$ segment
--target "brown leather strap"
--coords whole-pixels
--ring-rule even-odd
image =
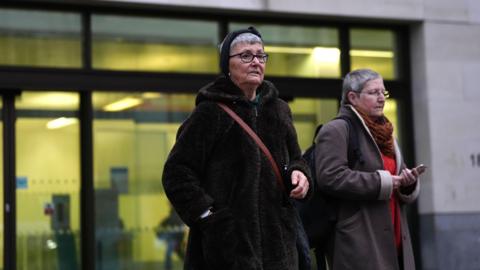
[[[277,180],[278,185],[285,191],[283,180],[280,170],[277,164],[274,160],[273,157],[268,149],[259,137],[236,113],[223,103],[217,101],[217,104],[237,122],[247,133],[256,143],[268,159],[270,162]]]

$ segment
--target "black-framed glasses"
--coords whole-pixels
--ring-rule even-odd
[[[382,95],[386,98],[389,98],[390,96],[390,95],[389,91],[385,90],[381,90],[377,89],[378,90],[368,90],[362,91],[359,93],[364,93],[370,96],[380,97],[378,96]]]
[[[257,58],[260,63],[266,63],[268,59],[268,54],[265,53],[261,54],[254,54],[246,52],[241,52],[243,53],[240,53],[228,56],[231,58],[234,57],[239,56],[242,62],[245,63],[251,63],[255,57],[256,58]]]

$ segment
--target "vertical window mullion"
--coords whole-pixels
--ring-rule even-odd
[[[16,182],[15,161],[16,163],[15,146],[16,143],[15,138],[16,134],[15,133],[15,96],[20,91],[13,90],[3,95],[2,119],[3,121],[3,152],[4,196],[4,205],[3,209],[4,213],[4,254],[4,270],[16,270],[16,186]]]
[[[83,69],[87,69],[87,70],[91,69],[92,65],[92,36],[91,17],[91,13],[85,11],[82,15],[82,65]]]
[[[350,56],[350,46],[349,27],[346,25],[341,25],[339,28],[339,35],[340,55],[341,75],[342,79],[350,70],[351,63]]]
[[[90,91],[84,91],[80,93],[80,132],[81,166],[81,186],[80,190],[81,202],[81,216],[81,270],[95,270],[95,210],[93,176],[93,146],[92,123],[93,114]]]
[[[94,207],[95,203],[93,177],[93,142],[92,121],[93,117],[92,100],[92,96],[91,91],[82,91],[80,94],[80,132],[81,166],[81,179],[80,200],[81,210],[80,214],[81,224],[81,270],[95,270],[95,209]],[[86,12],[82,14],[82,68],[86,70],[90,70],[92,66],[91,23],[91,13]]]

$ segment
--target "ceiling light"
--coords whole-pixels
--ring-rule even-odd
[[[74,124],[78,122],[78,120],[77,118],[73,118],[61,117],[56,119],[55,119],[48,122],[47,123],[46,125],[47,129],[57,129],[68,126]]]
[[[149,99],[155,99],[160,98],[164,95],[162,93],[154,92],[146,92],[142,94],[142,98]]]
[[[387,51],[369,50],[350,50],[350,56],[363,57],[368,57],[387,58],[392,58],[394,57],[394,53],[391,51]]]
[[[315,47],[313,51],[313,55],[316,60],[319,61],[329,63],[338,63],[340,58],[340,50],[337,48],[317,47]]]
[[[119,111],[136,106],[142,103],[142,100],[138,98],[127,97],[120,100],[107,105],[102,108],[106,111]]]

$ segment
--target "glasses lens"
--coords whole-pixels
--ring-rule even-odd
[[[268,55],[267,54],[263,54],[259,56],[259,60],[262,64],[263,63],[267,62],[268,58]]]
[[[242,54],[240,56],[242,61],[246,63],[250,63],[253,59],[254,55],[247,53]]]

